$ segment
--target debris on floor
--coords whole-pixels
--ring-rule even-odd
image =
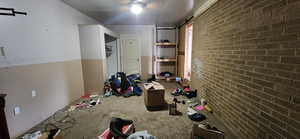
[[[189,107],[188,108],[187,114],[190,119],[194,121],[200,122],[201,121],[206,120],[206,116],[203,114],[199,113],[193,109]]]
[[[68,139],[78,138],[81,139],[94,139],[100,137],[99,135],[104,131],[104,133],[109,133],[111,128],[107,128],[112,117],[127,117],[134,120],[134,124],[139,124],[138,131],[148,130],[150,133],[158,138],[190,138],[190,130],[185,129],[191,129],[194,122],[187,116],[174,117],[169,115],[168,107],[159,112],[151,112],[144,110],[146,106],[142,105],[145,101],[144,98],[134,97],[120,101],[118,97],[105,98],[105,103],[102,103],[102,96],[96,95],[85,95],[68,106],[58,111],[53,115],[27,132],[31,135],[37,131],[41,132],[43,139],[47,139],[48,136],[51,129],[60,129],[60,134],[63,138]],[[174,97],[170,93],[178,87],[178,85],[173,83],[168,83],[164,81],[161,82],[151,82],[148,87],[154,89],[159,84],[163,86],[167,94],[159,96],[159,99],[152,99],[156,101],[161,99],[170,104],[176,102],[176,110],[183,113],[185,115],[187,107],[190,107],[198,113],[200,113],[206,116],[206,120],[200,123],[207,122],[227,132],[226,137],[231,133],[215,118],[213,114],[209,113],[207,109],[200,110],[194,109],[204,105],[210,106],[206,100],[200,97],[189,99],[182,95]],[[92,106],[95,102],[97,103],[99,97],[100,105]],[[155,95],[150,97],[156,98],[158,94],[155,93]],[[151,121],[151,125],[147,125],[149,121]],[[160,128],[163,122],[163,129]],[[144,96],[147,96],[146,90],[145,92]],[[129,103],[130,105],[123,107]],[[167,129],[173,129],[168,131]],[[57,139],[61,138],[53,138]]]
[[[197,88],[196,90],[192,90],[188,87],[183,89],[179,88],[178,88],[171,93],[173,96],[181,96],[179,95],[185,96],[190,99],[196,97],[197,97]]]
[[[48,124],[45,126],[45,130],[44,128],[45,132],[44,130],[42,134],[42,131],[37,131],[31,134],[26,134],[21,138],[24,139],[62,139],[61,131],[62,130],[58,128],[53,124]],[[47,129],[49,125],[50,125],[54,126],[55,127],[51,129]]]
[[[173,73],[167,71],[166,72],[162,72],[161,71],[160,76],[167,78],[173,76]]]
[[[24,139],[39,139],[42,135],[41,131],[37,131],[31,134],[26,134],[21,138]]]
[[[142,90],[138,85],[138,83],[141,83],[140,75],[138,74],[133,74],[126,76],[127,75],[123,72],[117,72],[114,76],[113,74],[109,80],[105,82],[104,87],[104,97],[108,97],[112,95],[128,97],[133,96],[138,96],[142,95]]]
[[[154,74],[152,75],[151,76],[151,77],[147,79],[147,82],[157,81],[156,80],[155,74]]]
[[[193,127],[191,135],[192,137],[190,138],[195,139],[224,139],[225,137],[224,132],[223,132],[219,130],[215,127],[212,127],[208,124],[193,124]]]
[[[99,104],[101,104],[100,97],[99,95],[94,95],[86,94],[88,95],[81,96],[80,101],[81,102],[74,104],[76,105],[71,105],[69,109],[68,110],[69,112],[73,111],[77,109],[81,109],[88,108],[95,106]]]
[[[101,139],[111,139],[126,138],[128,137],[135,132],[135,128],[132,120],[127,120],[119,118],[117,118],[113,117],[110,122],[110,124],[109,128],[104,131],[98,138]]]
[[[144,130],[146,131],[139,131],[134,133],[130,135],[127,139],[158,139],[156,137],[148,133],[148,131]]]

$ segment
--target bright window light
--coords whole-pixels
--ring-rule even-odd
[[[143,10],[142,6],[139,4],[132,4],[131,8],[131,12],[137,15],[141,13]]]

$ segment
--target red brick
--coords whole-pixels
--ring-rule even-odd
[[[257,56],[256,59],[257,61],[268,62],[277,62],[281,59],[280,58],[279,56]]]
[[[293,49],[287,49],[283,50],[269,50],[267,54],[270,55],[274,55],[277,56],[275,55],[284,56],[294,56],[295,54],[295,50]]]
[[[192,87],[200,90],[205,93],[204,97],[209,101],[211,107],[216,111],[216,115],[241,139],[250,139],[254,138],[263,139],[298,139],[298,132],[300,128],[299,116],[300,106],[299,92],[300,92],[300,31],[300,0],[247,0],[243,1],[237,0],[222,0],[194,20],[194,36],[193,59],[201,59],[203,63],[200,73],[202,78],[195,74],[192,74]],[[193,73],[200,72],[192,69]]]
[[[292,64],[300,64],[300,57],[282,57],[281,59],[281,63]]]
[[[268,63],[267,66],[268,68],[282,70],[291,71],[295,69],[295,66],[294,65],[284,64],[270,63]]]

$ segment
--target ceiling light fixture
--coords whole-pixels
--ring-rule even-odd
[[[130,11],[131,9],[131,12],[137,15],[141,13],[143,11],[143,7],[142,4],[138,3],[133,3],[131,6]]]

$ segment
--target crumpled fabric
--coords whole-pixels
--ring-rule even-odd
[[[156,137],[149,134],[148,131],[144,130],[146,131],[142,131],[136,132],[135,133],[130,135],[127,139],[158,139]]]

